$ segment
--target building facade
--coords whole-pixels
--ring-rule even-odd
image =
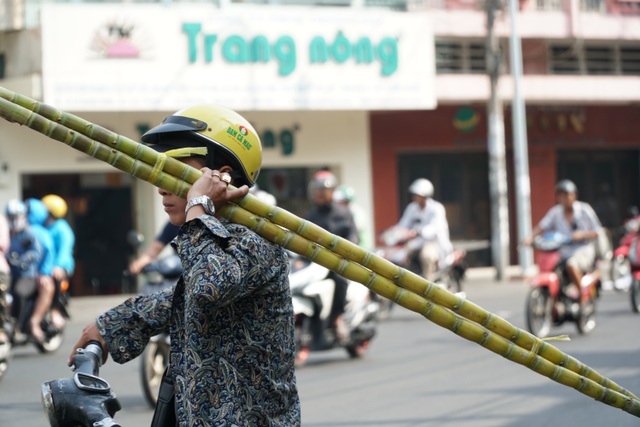
[[[489,245],[491,234],[487,140],[487,102],[491,94],[486,66],[487,2],[467,0],[373,0],[293,2],[223,2],[219,4],[169,1],[112,3],[92,2],[4,2],[0,14],[0,85],[55,106],[134,139],[165,116],[192,102],[214,101],[237,109],[255,124],[264,144],[264,166],[258,184],[276,195],[281,206],[301,216],[308,207],[305,182],[316,169],[328,167],[357,192],[357,203],[370,213],[374,235],[396,222],[409,199],[406,189],[413,178],[423,176],[433,180],[437,197],[446,207],[453,240],[479,243],[470,260],[476,265],[492,265]],[[522,90],[526,105],[532,217],[534,224],[554,202],[553,187],[558,178],[575,179],[583,199],[595,204],[607,188],[620,208],[612,221],[620,221],[627,206],[639,204],[638,100],[640,96],[640,14],[636,2],[619,0],[520,0],[519,33],[522,40],[523,64]],[[71,202],[70,219],[78,235],[76,294],[120,292],[120,276],[134,250],[125,242],[128,229],[142,230],[149,242],[166,220],[154,187],[33,131],[0,120],[0,201],[57,193]],[[503,51],[498,93],[504,104],[510,225],[511,262],[518,263],[510,103],[514,93],[507,52],[511,28],[507,9],[499,10],[494,28]]]

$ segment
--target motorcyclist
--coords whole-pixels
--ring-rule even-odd
[[[32,315],[30,319],[31,334],[36,341],[41,342],[45,341],[45,336],[41,326],[42,320],[51,307],[55,293],[55,284],[53,276],[53,270],[55,265],[56,253],[54,242],[50,232],[45,226],[45,223],[49,214],[47,208],[41,200],[32,198],[26,200],[28,212],[27,217],[31,229],[41,244],[43,249],[43,257],[38,268],[37,286],[38,290],[37,296]]]
[[[355,203],[355,191],[352,186],[340,185],[336,189],[333,195],[333,201],[347,207],[352,213],[358,232],[359,246],[367,250],[372,250],[373,246],[369,234],[371,227],[366,213],[362,207]]]
[[[449,228],[444,206],[433,198],[434,190],[433,184],[426,178],[418,178],[412,182],[408,189],[413,199],[405,209],[399,221],[397,226],[410,230],[414,238],[408,242],[410,257],[418,255],[423,276],[428,280],[432,280],[440,262],[442,264],[453,249],[449,236]]]
[[[149,264],[157,258],[163,250],[178,234],[180,227],[175,225],[168,221],[167,222],[161,232],[157,235],[152,243],[146,248],[142,254],[130,263],[129,270],[132,274],[139,274],[145,266]]]
[[[7,204],[5,211],[10,227],[10,247],[7,256],[10,265],[11,273],[11,289],[14,293],[17,283],[21,280],[30,280],[37,281],[39,274],[39,267],[44,257],[44,250],[42,244],[34,232],[31,228],[27,219],[27,213],[28,209],[26,204],[20,200],[12,199]],[[32,333],[30,331],[16,331],[16,335]]]
[[[593,208],[585,202],[577,201],[577,187],[571,180],[563,179],[556,184],[555,191],[557,204],[551,208],[532,231],[531,235],[521,243],[526,246],[531,245],[535,237],[546,232],[556,231],[570,238],[570,244],[562,246],[560,250],[561,260],[566,262],[566,268],[571,284],[564,292],[571,298],[579,298],[581,281],[585,273],[593,269],[596,257],[595,241],[602,227],[600,222]]]
[[[333,200],[333,195],[338,183],[334,174],[327,170],[323,170],[316,172],[308,185],[309,195],[314,205],[305,217],[305,219],[323,228],[333,234],[358,244],[358,232],[351,211],[346,207],[336,204]],[[346,340],[348,333],[342,317],[345,307],[348,281],[337,273],[331,272],[329,277],[334,280],[335,286],[331,315],[331,321],[334,326],[337,337],[340,341]]]
[[[56,328],[60,329],[64,328],[65,320],[61,312],[61,307],[57,304],[58,298],[55,298],[59,293],[68,288],[70,278],[73,274],[75,267],[75,262],[73,253],[75,242],[75,235],[73,230],[65,218],[68,210],[67,204],[63,198],[54,194],[50,194],[43,197],[41,200],[46,207],[49,214],[45,222],[45,226],[50,233],[55,247],[55,259],[52,274],[55,285],[55,290],[54,302],[51,308],[51,316],[53,324]]]

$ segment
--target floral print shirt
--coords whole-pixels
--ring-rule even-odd
[[[183,225],[173,244],[182,261],[183,275],[174,289],[168,289],[146,296],[135,296],[98,317],[97,324],[113,359],[119,363],[125,363],[141,354],[151,336],[169,330],[171,339],[170,372],[175,384],[176,410],[179,426],[219,426],[300,426],[300,406],[294,370],[294,356],[295,348],[292,305],[288,279],[289,269],[286,252],[283,248],[264,239],[245,227],[204,215]]]

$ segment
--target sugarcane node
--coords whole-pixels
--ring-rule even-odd
[[[458,310],[460,306],[457,304],[455,304],[451,307],[455,310]]]

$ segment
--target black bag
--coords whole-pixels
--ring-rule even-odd
[[[164,372],[158,394],[158,397],[152,421],[150,427],[176,427],[178,426],[176,418],[175,409],[174,384],[173,381],[168,374],[168,367]]]

